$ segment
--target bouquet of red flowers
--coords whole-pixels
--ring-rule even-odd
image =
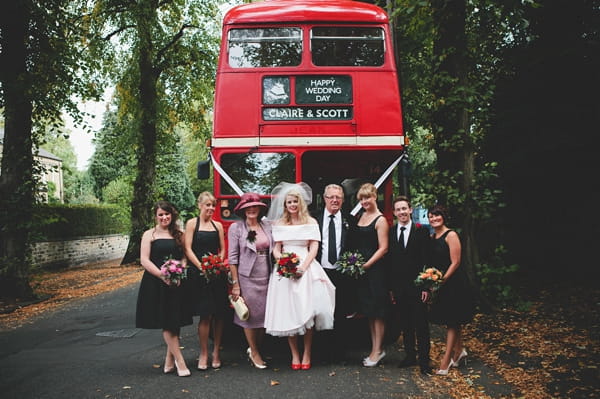
[[[175,259],[171,258],[167,258],[164,263],[160,268],[160,272],[164,279],[171,284],[176,285],[184,279],[187,278],[187,266],[184,266],[180,260]]]
[[[284,252],[277,262],[277,273],[279,274],[280,278],[283,277],[295,279],[301,277],[302,273],[298,272],[298,268],[300,261],[296,253],[290,252]]]
[[[210,253],[202,257],[201,262],[201,266],[202,272],[207,281],[210,281],[216,278],[227,275],[229,271],[229,266],[221,257],[221,256]]]

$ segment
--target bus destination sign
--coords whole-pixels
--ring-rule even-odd
[[[263,119],[267,121],[290,120],[351,120],[353,117],[352,107],[348,106],[333,107],[331,106],[305,106],[301,107],[275,107],[263,108]]]
[[[263,78],[263,105],[280,105],[276,107],[263,107],[262,112],[263,120],[268,121],[291,120],[351,120],[353,116],[353,107],[338,104],[352,104],[352,81],[350,75],[304,75],[295,77],[294,103],[299,105],[293,107],[290,94],[290,76],[268,76]]]

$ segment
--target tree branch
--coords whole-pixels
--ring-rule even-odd
[[[183,36],[184,30],[188,28],[195,27],[194,25],[188,24],[184,24],[168,43],[157,52],[157,61],[161,60],[166,52],[167,51]]]
[[[102,38],[104,40],[108,40],[119,33],[131,28],[135,28],[135,25],[126,25],[110,33]]]

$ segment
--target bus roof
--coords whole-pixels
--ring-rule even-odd
[[[227,12],[223,20],[223,25],[236,24],[279,23],[306,22],[320,22],[379,23],[383,24],[388,23],[388,17],[384,10],[374,5],[352,0],[267,0],[264,1],[240,5],[233,8]]]

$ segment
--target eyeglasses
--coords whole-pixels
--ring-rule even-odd
[[[330,196],[325,196],[324,198],[328,200],[338,200],[338,201],[343,199],[343,197],[334,195]]]

